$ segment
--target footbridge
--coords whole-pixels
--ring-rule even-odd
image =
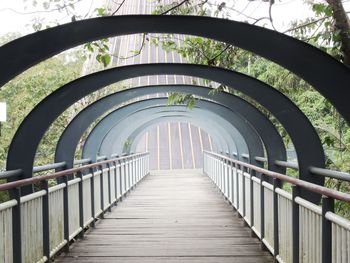
[[[6,180],[0,187],[0,191],[8,192],[10,200],[0,204],[0,258],[1,262],[176,262],[350,262],[350,221],[336,213],[335,203],[350,203],[350,195],[324,186],[326,177],[350,182],[349,173],[325,169],[325,155],[321,141],[311,122],[289,98],[269,85],[254,78],[231,70],[218,67],[185,63],[150,63],[115,67],[77,78],[54,91],[37,104],[18,128],[9,147],[6,170],[0,173],[0,179]],[[83,20],[47,29],[12,41],[0,48],[0,87],[27,69],[63,51],[85,43],[105,38],[130,34],[149,33],[194,35],[217,40],[245,49],[280,65],[308,82],[330,102],[349,124],[350,114],[348,105],[350,76],[349,69],[322,51],[288,36],[262,28],[238,22],[207,17],[183,16],[126,15]],[[217,151],[202,151],[203,168],[196,170],[150,170],[150,156],[148,152],[136,152],[136,144],[148,128],[166,121],[190,123],[206,131],[215,143]],[[142,85],[119,91],[90,104],[75,116],[58,139],[54,163],[36,167],[34,163],[38,146],[49,127],[65,110],[84,97],[111,84],[137,77],[169,74],[191,76],[222,84],[235,90],[256,103],[250,103],[241,97],[228,92],[211,92],[210,88],[198,85]],[[297,162],[287,161],[286,148],[276,124],[269,119],[257,105],[261,106],[275,118],[291,139],[297,155]],[[167,105],[168,94],[173,92],[191,94],[196,100],[195,108],[189,109],[184,105]],[[80,140],[89,132],[80,153],[81,159],[75,159]],[[286,175],[286,168],[297,170],[297,179]],[[125,150],[125,142],[132,142]],[[39,171],[47,174],[35,176]]]

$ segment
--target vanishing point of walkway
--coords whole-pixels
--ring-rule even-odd
[[[61,255],[55,262],[119,262],[134,263],[138,262],[149,263],[198,262],[226,263],[230,262],[239,263],[251,263],[274,262],[269,253],[261,250],[258,239],[251,237],[249,228],[243,226],[242,220],[238,218],[230,205],[224,200],[208,177],[201,174],[201,170],[176,170],[174,171],[155,171],[142,182],[116,207],[104,219],[99,221],[95,228],[88,232],[83,239],[76,242],[69,253]]]

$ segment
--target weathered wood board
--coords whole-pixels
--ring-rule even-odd
[[[133,263],[140,262],[147,263],[174,262],[229,263],[252,263],[273,262],[272,256],[267,252],[261,250],[258,240],[251,237],[249,228],[243,226],[242,220],[238,218],[232,208],[223,198],[209,178],[201,174],[199,170],[175,170],[171,171],[154,171],[133,191],[96,225],[96,228],[88,232],[82,240],[78,240],[71,248],[69,253],[60,255],[54,262],[120,262]]]

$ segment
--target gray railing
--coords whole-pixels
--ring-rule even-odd
[[[350,195],[276,173],[211,152],[204,152],[204,173],[210,177],[226,198],[250,227],[255,235],[260,239],[262,243],[274,256],[278,262],[293,263],[301,262],[310,263],[328,262],[341,263],[350,263],[350,221],[334,213],[334,198],[350,203]],[[298,192],[302,188],[322,194],[322,206],[318,206],[300,197]],[[292,183],[292,193],[285,192],[280,186],[281,181]],[[265,181],[267,176],[273,178],[273,185]],[[255,177],[255,172],[262,174],[261,178]]]
[[[86,228],[94,225],[97,218],[102,217],[108,211],[141,180],[149,173],[149,153],[140,153],[111,159],[51,174],[13,182],[0,185],[0,191],[12,190],[16,198],[0,204],[0,256],[1,262],[12,263],[23,262],[27,263],[38,262],[46,262],[62,249],[68,250],[70,242],[78,236],[82,237]],[[20,191],[21,187],[39,182],[43,189],[25,196],[21,196]],[[60,178],[65,182],[51,187],[48,186],[48,180]],[[68,176],[75,175],[74,179],[68,181]]]

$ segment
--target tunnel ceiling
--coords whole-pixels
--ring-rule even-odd
[[[282,34],[262,28],[238,22],[207,17],[173,16],[128,15],[84,20],[55,27],[22,37],[5,45],[0,48],[0,85],[4,84],[28,68],[60,52],[87,42],[108,37],[147,32],[154,33],[174,33],[200,36],[228,43],[243,48],[277,63],[296,74],[309,83],[337,108],[349,124],[350,114],[347,101],[350,96],[350,90],[345,88],[350,82],[349,69],[325,53],[307,44]],[[66,109],[75,102],[87,95],[110,84],[130,78],[142,76],[171,74],[192,76],[211,80],[232,87],[248,96],[269,110],[282,125],[291,138],[296,149],[298,157],[300,179],[323,185],[325,179],[312,175],[309,170],[309,166],[324,167],[324,155],[322,145],[314,128],[297,106],[281,93],[264,83],[251,77],[230,70],[200,65],[182,64],[157,64],[123,66],[102,71],[79,78],[61,87],[41,101],[24,120],[18,129],[10,147],[6,169],[23,169],[22,178],[32,177],[33,163],[38,144],[51,123]],[[266,150],[270,169],[278,169],[273,165],[274,158],[285,159],[285,149],[275,127],[256,109],[231,94],[223,92],[210,98],[216,102],[199,101],[200,108],[222,117],[236,128],[245,131],[242,135],[247,143],[251,163],[255,164],[255,154],[263,155],[262,149]],[[61,138],[65,142],[65,136],[76,142],[93,121],[112,108],[126,101],[161,91],[166,92],[183,91],[206,98],[208,90],[202,87],[174,86],[142,87],[119,92],[103,99],[103,107],[95,103],[83,110],[66,129]],[[67,159],[59,148],[64,148],[66,144],[58,145],[56,159]],[[268,139],[263,127],[272,130],[275,139]],[[195,114],[196,110],[186,113],[190,118],[199,120],[201,116]],[[314,201],[319,197],[306,193],[301,193],[305,198]],[[255,136],[260,140],[261,148],[256,138],[254,148],[248,141]],[[72,144],[69,159],[74,154],[76,145]],[[162,117],[170,116],[170,110],[163,112]],[[243,106],[234,108],[234,101]],[[129,115],[123,119],[132,118],[136,111]],[[174,111],[180,113],[178,107],[173,107]],[[130,136],[136,129],[127,132]],[[125,111],[124,107],[116,111]],[[152,122],[152,114],[148,120]],[[221,129],[225,126],[220,122]],[[90,158],[96,159],[96,154]],[[114,101],[107,99],[113,97]],[[259,151],[253,150],[260,147]]]

